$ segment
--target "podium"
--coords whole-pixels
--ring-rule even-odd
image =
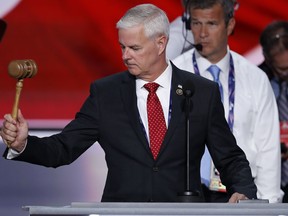
[[[257,215],[266,216],[288,216],[288,204],[282,203],[273,204],[263,203],[87,203],[75,202],[68,206],[57,207],[41,206],[24,206],[23,209],[29,211],[29,215],[34,216],[60,216],[64,215],[69,216],[117,216],[132,216],[130,215],[139,216],[146,216],[151,215],[156,216],[160,215],[171,216],[195,215],[199,216],[206,215],[212,216],[219,215],[255,216]]]

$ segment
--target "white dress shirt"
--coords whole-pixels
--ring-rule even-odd
[[[172,75],[172,67],[170,61],[167,60],[168,65],[164,72],[157,78],[154,82],[160,85],[157,90],[156,93],[160,101],[163,111],[166,124],[167,129],[168,128],[169,120],[170,98],[170,94]],[[140,79],[136,79],[136,86],[137,104],[141,119],[143,125],[145,129],[147,138],[149,142],[148,118],[147,113],[147,102],[148,92],[144,87],[144,85],[149,82]]]
[[[253,177],[258,190],[256,195],[260,199],[269,199],[270,203],[282,202],[283,193],[280,188],[281,165],[280,146],[280,136],[277,105],[274,94],[266,74],[255,65],[249,62],[242,56],[232,51],[227,47],[227,55],[216,65],[221,69],[220,80],[223,87],[224,105],[226,120],[229,112],[228,101],[228,84],[229,64],[230,52],[233,59],[235,71],[235,93],[234,116],[234,123],[233,132],[238,144],[245,153],[250,165]],[[196,61],[199,69],[200,75],[212,80],[212,76],[206,69],[212,64],[200,55],[196,50],[192,49],[174,59],[173,63],[181,69],[195,73],[192,62],[192,56],[195,51]]]

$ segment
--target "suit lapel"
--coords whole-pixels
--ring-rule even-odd
[[[171,118],[169,124],[169,126],[164,139],[159,156],[161,156],[161,153],[166,150],[165,149],[167,145],[169,145],[170,139],[171,141],[171,136],[174,134],[175,130],[181,121],[181,119],[186,117],[185,116],[183,111],[184,99],[185,99],[183,95],[181,95],[181,91],[183,87],[184,80],[181,77],[179,73],[179,69],[177,68],[172,64],[172,76],[171,91],[170,96],[172,100],[171,111]],[[180,94],[179,92],[180,89]]]
[[[131,123],[132,127],[139,138],[139,139],[144,147],[151,155],[152,158],[152,155],[146,137],[146,133],[144,127],[141,123],[141,120],[137,105],[136,88],[135,77],[130,74],[127,72],[128,75],[124,78],[121,87],[121,95],[124,105],[127,114]]]

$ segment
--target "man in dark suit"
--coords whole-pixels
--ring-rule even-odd
[[[179,69],[166,59],[165,54],[166,47],[169,36],[169,22],[165,12],[151,4],[143,4],[130,9],[120,20],[117,24],[120,45],[122,50],[122,59],[129,70],[96,81],[91,85],[90,94],[73,121],[66,126],[61,133],[44,138],[40,138],[28,135],[28,125],[19,109],[17,120],[13,120],[10,114],[5,114],[1,135],[5,143],[10,145],[3,155],[7,158],[37,164],[49,167],[56,167],[71,163],[75,160],[97,140],[105,152],[108,171],[106,183],[102,199],[103,202],[174,202],[178,200],[178,193],[184,192],[186,188],[186,141],[185,94],[187,88],[192,91],[191,101],[192,109],[189,113],[190,125],[190,174],[189,183],[192,191],[199,191],[202,196],[200,176],[200,162],[206,143],[216,166],[221,174],[222,182],[226,185],[228,192],[231,196],[229,202],[235,202],[241,199],[249,199],[256,198],[256,189],[246,157],[242,150],[238,147],[225,119],[223,108],[217,84],[213,82]],[[166,129],[164,140],[161,141],[160,152],[153,156],[150,149],[153,140],[150,124],[150,118],[146,111],[148,91],[143,87],[152,82],[160,85],[156,93],[162,106]]]

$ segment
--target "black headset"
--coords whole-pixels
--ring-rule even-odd
[[[190,27],[191,19],[189,13],[189,9],[188,5],[189,7],[189,2],[191,1],[187,0],[185,2],[185,6],[184,11],[182,17],[182,21],[185,25],[186,30],[191,30],[191,25]]]

